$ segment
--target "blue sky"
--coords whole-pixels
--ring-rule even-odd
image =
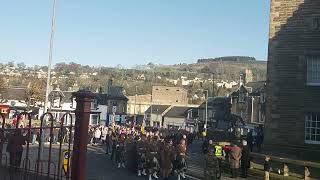
[[[56,31],[54,44],[53,63],[62,62],[74,62],[97,66],[114,66],[118,64],[129,67],[138,64],[144,64],[151,62],[163,64],[192,63],[201,58],[236,55],[253,56],[259,59],[267,60],[269,5],[269,0],[129,0],[58,0],[57,9]],[[0,4],[0,62],[11,61],[24,62],[28,65],[40,64],[45,65],[48,60],[48,44],[49,38],[52,0],[2,0]]]

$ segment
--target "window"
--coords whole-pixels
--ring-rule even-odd
[[[320,56],[308,56],[307,59],[307,85],[314,86],[320,86]]]
[[[96,99],[92,102],[91,103],[91,109],[97,109],[98,107],[98,103]]]
[[[51,107],[55,108],[59,108],[61,105],[61,101],[60,97],[55,97],[53,101],[53,106]]]
[[[158,127],[159,129],[160,125],[160,122],[154,121],[153,123],[153,127]]]
[[[312,30],[316,30],[314,31],[320,30],[320,17],[314,17],[312,20]]]
[[[239,95],[238,103],[239,102],[244,103],[245,101],[245,94],[240,92]]]
[[[91,114],[90,123],[90,125],[98,125],[99,121],[99,115],[97,114]]]
[[[305,116],[305,143],[312,144],[320,144],[320,114],[309,114]]]
[[[259,117],[258,117],[259,119],[259,123],[261,123],[265,122],[265,115],[263,111],[259,110]]]
[[[260,98],[260,103],[265,103],[266,99],[265,94],[263,93],[261,93]]]

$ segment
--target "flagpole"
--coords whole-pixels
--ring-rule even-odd
[[[53,0],[52,18],[51,21],[51,30],[49,44],[49,49],[48,66],[47,78],[46,89],[45,100],[44,109],[44,113],[46,113],[48,109],[48,105],[50,89],[51,73],[52,54],[53,50],[53,42],[55,30],[56,9],[56,1],[58,0]],[[41,153],[40,158],[43,159],[44,147],[44,133],[42,133],[43,135],[43,137],[40,137],[42,142],[40,147],[41,149]]]
[[[56,13],[56,1],[58,0],[53,0],[53,8],[52,13],[51,26],[51,30],[49,44],[49,49],[48,66],[47,76],[46,89],[45,100],[44,109],[44,113],[46,113],[48,108],[49,95],[50,91],[51,72],[52,57],[53,47],[53,43],[55,31],[55,27]]]

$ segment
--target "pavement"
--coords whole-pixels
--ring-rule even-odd
[[[191,144],[188,148],[188,167],[190,174],[198,174],[202,176],[203,176],[204,172],[205,162],[205,158],[202,152],[202,145],[203,141],[199,140],[194,140],[193,144]],[[232,179],[230,174],[223,173],[221,179],[224,180],[235,180],[233,179]],[[250,180],[254,180],[256,179],[251,177],[245,178],[240,178],[240,177],[236,179],[239,180],[245,180],[245,179]]]

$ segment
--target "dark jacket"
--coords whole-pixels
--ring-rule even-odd
[[[249,167],[250,165],[250,151],[248,146],[243,146],[242,149],[241,164],[242,167]]]
[[[271,165],[270,167],[269,161],[265,161],[264,164],[264,171],[270,172],[271,170]]]
[[[206,153],[207,155],[208,149],[209,144],[207,140],[203,142],[202,147],[202,151],[205,155]]]

